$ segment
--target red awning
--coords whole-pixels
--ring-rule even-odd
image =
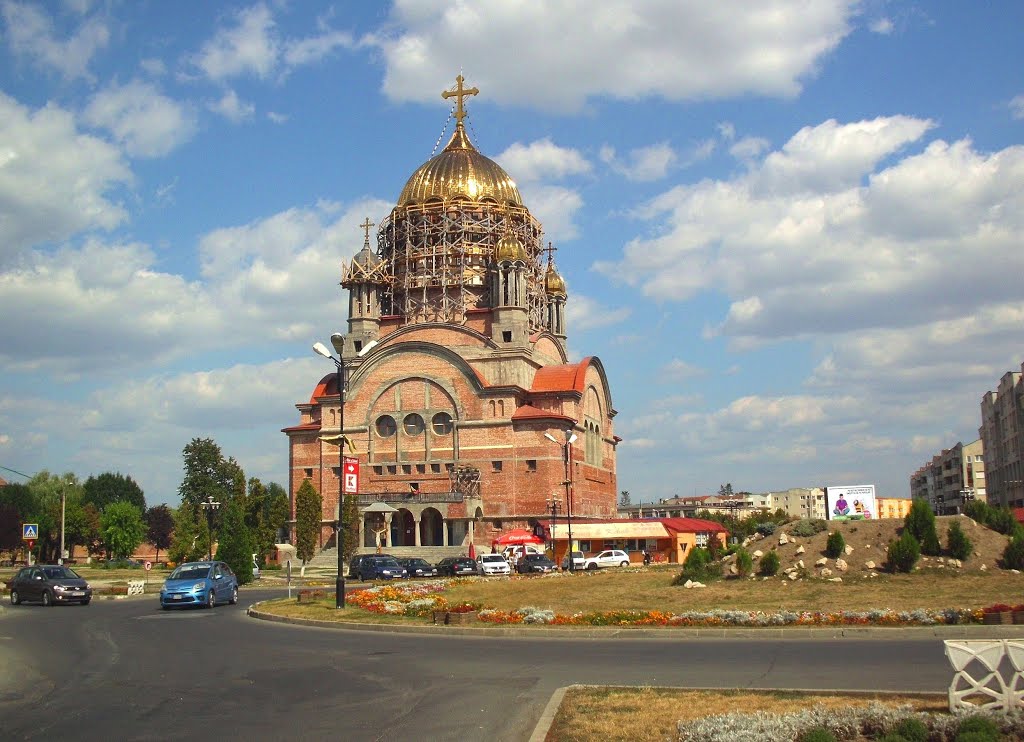
[[[529,531],[524,529],[516,529],[503,534],[493,541],[493,545],[501,545],[528,544],[542,544],[543,540],[539,538]]]

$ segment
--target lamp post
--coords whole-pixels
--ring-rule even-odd
[[[566,490],[566,508],[568,539],[568,569],[574,572],[574,561],[572,557],[573,543],[571,526],[572,512],[572,488],[573,484],[572,477],[571,458],[572,444],[577,440],[577,436],[571,428],[564,430],[565,442],[561,442],[546,431],[543,436],[562,447],[565,471],[564,485]]]
[[[212,561],[212,548],[213,544],[212,533],[212,520],[213,512],[219,508],[221,503],[215,501],[213,495],[209,495],[205,501],[201,501],[200,505],[206,514],[208,525],[209,553],[209,560]]]
[[[316,342],[313,346],[314,352],[332,361],[336,367],[337,383],[339,394],[339,470],[338,517],[335,523],[336,531],[337,565],[336,592],[336,609],[345,609],[344,546],[344,455],[346,438],[344,432],[345,394],[345,367],[344,358],[335,358],[322,343]],[[359,358],[365,355],[378,341],[370,341],[358,353]]]
[[[551,524],[549,532],[550,536],[552,556],[554,557],[556,553],[556,546],[554,536],[554,529],[557,515],[561,510],[561,504],[554,496],[545,501],[547,508],[550,512],[551,516],[550,520]]]

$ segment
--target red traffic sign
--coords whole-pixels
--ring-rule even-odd
[[[354,494],[359,492],[359,462],[357,458],[351,457],[345,457],[343,471],[343,492],[346,494]]]
[[[144,564],[144,567],[147,572],[148,571],[152,569],[152,562],[147,560]]]

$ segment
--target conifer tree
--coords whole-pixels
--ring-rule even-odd
[[[304,565],[312,559],[315,553],[317,535],[320,525],[322,510],[322,498],[308,479],[303,481],[296,495],[296,555]]]
[[[960,560],[966,560],[970,555],[973,549],[973,544],[964,532],[958,521],[954,521],[950,527],[947,536],[947,545],[950,555],[954,558]]]
[[[920,553],[931,556],[937,556],[941,554],[941,548],[936,530],[934,513],[926,500],[922,498],[917,498],[913,502],[904,522],[905,527],[914,537],[920,546]]]
[[[253,546],[251,536],[245,523],[242,504],[238,498],[232,498],[225,508],[218,536],[218,548],[216,558],[226,563],[237,576],[239,584],[247,584],[253,580],[252,563]]]

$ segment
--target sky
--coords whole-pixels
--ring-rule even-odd
[[[288,454],[285,434],[320,378],[334,369],[310,348],[346,327],[347,297],[339,286],[341,265],[363,246],[362,220],[384,220],[409,176],[451,136],[451,102],[440,97],[460,73],[481,92],[467,101],[469,137],[516,180],[528,208],[542,223],[566,284],[570,358],[598,355],[608,372],[616,415],[618,486],[636,502],[715,492],[724,482],[751,493],[810,486],[876,484],[879,496],[909,497],[909,476],[942,449],[978,438],[981,397],[1024,361],[1024,44],[1024,4],[963,2],[614,0],[399,0],[391,3],[0,0],[0,467],[9,482],[43,470],[88,475],[117,470],[140,483],[149,503],[177,504],[184,446],[193,438],[212,438],[252,476],[286,485]]]

